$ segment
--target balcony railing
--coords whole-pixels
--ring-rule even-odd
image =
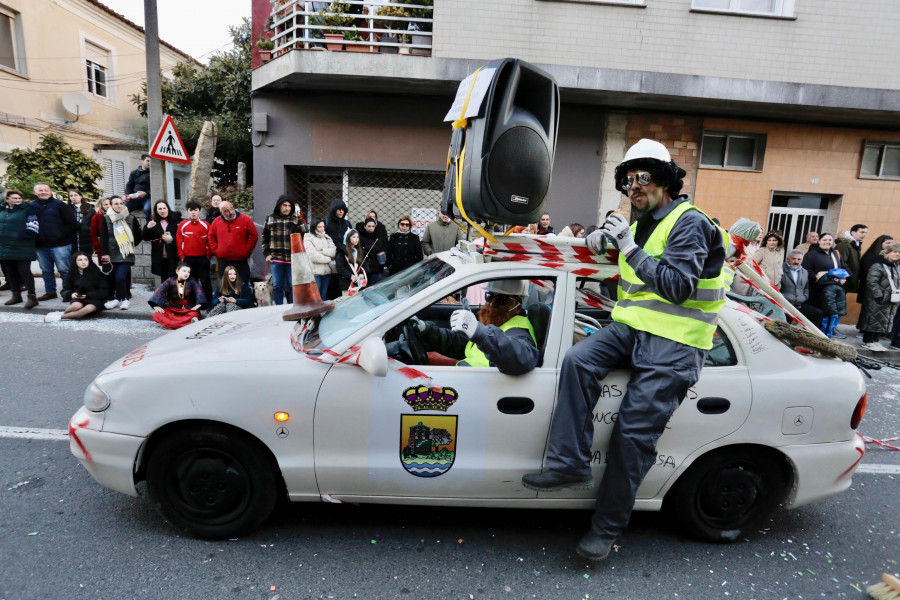
[[[273,4],[273,11],[269,20],[267,32],[274,44],[271,57],[276,57],[292,49],[395,53],[430,56],[432,45],[433,6],[424,4],[403,4],[389,1],[369,0],[346,0],[342,2],[318,2],[303,0],[276,0]]]

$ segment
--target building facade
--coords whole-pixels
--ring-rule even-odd
[[[96,0],[0,0],[0,85],[3,89],[0,95],[0,173],[6,170],[5,155],[15,148],[35,148],[44,133],[53,133],[64,137],[68,143],[101,162],[104,167],[103,181],[97,185],[107,194],[123,194],[129,173],[138,166],[141,152],[147,152],[146,119],[141,116],[129,97],[140,92],[146,73],[144,30]],[[164,77],[177,63],[193,60],[190,56],[161,41],[160,62]],[[171,202],[185,193],[190,169],[169,169],[167,180]]]
[[[268,63],[254,55],[253,85],[255,192],[266,213],[280,193],[292,193],[316,217],[334,196],[347,201],[353,223],[374,205],[389,207],[398,197],[416,209],[436,206],[446,161],[451,129],[443,120],[460,81],[489,60],[507,55],[529,61],[551,73],[560,85],[562,104],[549,208],[557,229],[571,222],[594,225],[608,211],[628,204],[613,184],[613,170],[630,144],[645,136],[662,141],[688,173],[685,189],[696,204],[727,226],[744,216],[781,231],[794,246],[811,230],[840,232],[859,222],[869,225],[872,240],[881,233],[900,235],[900,69],[885,69],[900,52],[900,3],[878,0],[861,5],[834,0],[543,0],[437,0],[428,22],[417,21],[425,42],[404,55],[404,30],[396,43],[385,43],[389,20],[375,18],[371,2],[357,1],[361,13],[347,25],[364,34],[362,41],[345,41],[341,51],[330,51],[318,40],[315,10],[329,4],[294,0],[253,0],[254,40],[265,30],[272,30],[277,47]]]

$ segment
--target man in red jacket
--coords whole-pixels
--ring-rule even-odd
[[[209,238],[210,255],[217,258],[217,271],[220,279],[223,275],[224,269],[229,266],[234,266],[243,282],[250,282],[250,270],[248,260],[256,245],[259,237],[255,224],[249,217],[237,211],[230,202],[224,201],[220,204],[221,216],[216,218],[210,226]]]
[[[206,298],[212,298],[212,288],[210,278],[210,252],[208,240],[209,232],[209,225],[200,218],[201,207],[196,201],[190,201],[185,205],[190,219],[179,223],[176,232],[176,245],[180,260],[185,262],[190,267],[192,276],[200,281]]]

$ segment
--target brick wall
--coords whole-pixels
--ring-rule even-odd
[[[630,115],[628,121],[627,141],[626,149],[642,138],[649,138],[660,142],[666,146],[675,162],[687,172],[682,192],[693,198],[694,194],[694,185],[699,165],[699,152],[703,129],[703,118],[646,113]]]

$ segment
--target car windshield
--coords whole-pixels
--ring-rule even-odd
[[[318,331],[319,344],[314,345],[319,348],[330,348],[339,343],[361,327],[375,319],[403,299],[411,296],[452,274],[455,270],[452,266],[436,257],[431,257],[391,276],[351,297],[345,297],[337,301],[334,310],[324,315],[319,322]]]

